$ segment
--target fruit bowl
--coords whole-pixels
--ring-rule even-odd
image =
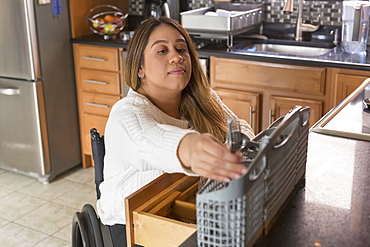
[[[99,5],[89,10],[90,11],[85,15],[88,20],[88,25],[89,29],[95,33],[95,34],[102,35],[105,40],[111,39],[115,39],[120,32],[121,32],[125,25],[125,20],[129,14],[123,14],[121,10],[117,7],[112,5]]]

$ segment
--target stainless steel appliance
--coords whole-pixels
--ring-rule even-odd
[[[0,167],[6,169],[36,177],[42,182],[48,183],[57,175],[81,163],[78,124],[78,117],[73,68],[73,59],[70,41],[70,30],[68,4],[68,0],[56,0],[51,4],[39,5],[37,0],[1,0],[0,15],[0,161]]]
[[[369,1],[343,1],[342,18],[342,46],[344,50],[349,53],[361,53],[366,51],[369,31],[370,4]]]
[[[146,18],[155,17],[160,17],[164,16],[170,18],[170,12],[168,2],[167,4],[166,0],[146,0],[145,3],[145,16]]]

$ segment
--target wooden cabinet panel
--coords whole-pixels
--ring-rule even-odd
[[[294,98],[290,98],[275,96],[271,96],[270,99],[270,103],[269,122],[270,124],[278,118],[278,117],[283,116],[287,113],[297,105],[299,105],[303,107],[309,106],[310,108],[310,126],[311,126],[315,123],[321,118],[322,114],[322,101],[308,100]]]
[[[117,72],[99,71],[88,69],[81,69],[80,72],[81,74],[79,84],[80,82],[82,91],[86,91],[91,92],[118,95],[122,92],[121,91],[120,74]]]
[[[251,93],[239,91],[235,91],[222,89],[215,89],[215,91],[219,96],[228,108],[235,113],[238,117],[247,121],[255,131],[255,134],[258,128],[259,124],[259,94],[255,93]]]
[[[282,64],[257,62],[239,59],[232,59],[211,57],[211,69],[214,73],[211,73],[211,79],[212,87],[219,87],[221,83],[222,85],[232,84],[253,86],[268,89],[283,90],[287,92],[309,93],[315,95],[324,95],[325,89],[326,69],[318,67],[301,66]]]
[[[90,154],[92,153],[91,146],[91,141],[90,132],[91,128],[95,128],[99,131],[100,135],[104,135],[105,128],[108,117],[103,116],[99,116],[87,114],[84,114],[84,121],[83,123],[81,136],[83,136],[83,140],[82,141],[87,145],[83,145],[83,152],[86,154]]]
[[[89,133],[91,128],[97,128],[100,134],[104,134],[105,125],[112,107],[117,101],[123,97],[122,65],[122,58],[121,54],[124,49],[105,46],[90,45],[73,43],[76,80],[80,126],[80,136],[82,151],[82,163],[85,168],[93,165],[92,159],[91,144]]]
[[[114,96],[101,94],[97,94],[84,92],[82,94],[82,98],[83,110],[85,113],[89,113],[98,115],[109,116],[112,106],[121,98],[118,96]]]
[[[362,84],[362,82],[368,78],[368,76],[360,76],[344,74],[336,74],[336,78],[334,82],[335,88],[334,94],[335,104],[337,104],[347,97],[348,96],[358,87]]]
[[[328,91],[331,84],[326,81],[330,74],[327,68],[321,67],[300,66],[283,64],[262,62],[239,59],[234,59],[211,57],[210,64],[210,75],[211,87],[215,89],[220,95],[226,105],[240,117],[250,122],[249,111],[243,111],[257,100],[257,107],[258,122],[253,125],[253,130],[257,133],[267,128],[275,119],[286,114],[289,110],[293,109],[296,105],[309,106],[311,110],[310,123],[312,125],[322,117],[324,108],[329,101]],[[254,101],[250,100],[254,97]]]
[[[106,47],[99,47],[98,50],[96,46],[86,45],[81,45],[78,50],[77,57],[79,66],[82,68],[87,68],[99,70],[112,71],[119,71],[121,66],[119,56],[120,56],[118,48]]]

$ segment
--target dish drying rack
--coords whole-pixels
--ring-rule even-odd
[[[233,45],[233,39],[234,35],[237,35],[253,29],[260,26],[264,19],[264,6],[261,4],[251,4],[233,3],[217,2],[214,7],[206,7],[183,12],[180,13],[181,17],[181,24],[191,35],[202,38],[219,39],[227,39],[227,45],[230,49]],[[233,14],[229,16],[209,16],[204,14],[215,11],[219,9],[230,11],[233,11]]]
[[[244,165],[248,166],[248,172],[240,178],[227,183],[223,183],[212,180],[202,185],[196,196],[197,220],[197,232],[198,246],[203,247],[210,246],[214,247],[243,246],[253,246],[265,229],[271,225],[274,218],[295,187],[304,175],[307,158],[307,151],[310,108],[297,106],[285,116],[278,119],[267,129],[260,133],[252,140],[248,142],[242,150],[245,160]]]

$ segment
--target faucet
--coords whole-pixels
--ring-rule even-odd
[[[296,22],[294,39],[297,41],[302,41],[302,33],[303,31],[308,32],[313,32],[317,30],[320,26],[320,24],[316,25],[303,23],[303,0],[298,0],[298,14]],[[289,14],[293,13],[293,4],[294,0],[287,0],[284,7],[283,11],[285,14]],[[319,19],[320,21],[320,17],[319,15]]]

